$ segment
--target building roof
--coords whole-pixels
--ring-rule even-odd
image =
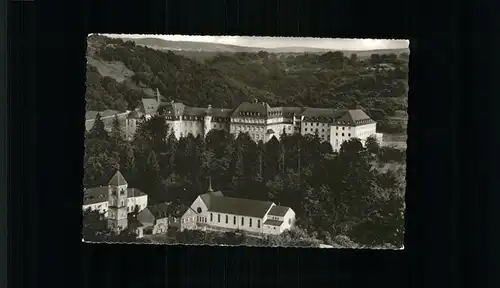
[[[116,172],[109,182],[108,185],[115,186],[128,185],[127,181],[125,179],[122,174],[118,169]]]
[[[96,187],[87,189],[84,191],[83,202],[84,205],[89,205],[108,201],[108,188],[107,186],[104,186],[100,187]]]
[[[143,224],[133,216],[131,215],[129,215],[127,219],[128,220],[127,227],[129,229],[134,229],[146,226]]]
[[[182,115],[189,116],[205,116],[206,114],[206,109],[204,108],[195,107],[191,107],[185,106],[184,109],[184,114]]]
[[[272,107],[268,112],[268,118],[282,118],[280,117],[287,118],[292,118],[294,115],[299,116],[301,115],[303,108],[299,107]]]
[[[264,217],[273,204],[272,202],[255,200],[240,198],[235,198],[223,196],[219,196],[217,197],[211,197],[210,202],[208,207],[208,211],[212,212],[244,216],[260,218]]]
[[[233,111],[232,109],[220,108],[211,108],[210,110],[210,114],[215,117],[222,117],[226,118],[230,117],[233,113]]]
[[[290,208],[288,207],[282,206],[278,206],[276,205],[272,207],[268,214],[270,215],[282,217],[287,213]]]
[[[336,115],[337,111],[336,109],[326,108],[313,108],[307,107],[307,109],[306,107],[302,113],[302,116],[307,117],[330,117],[333,119]]]
[[[95,187],[84,190],[83,205],[89,205],[108,201],[108,186],[103,186],[99,187]],[[146,194],[140,190],[136,188],[128,188],[127,191],[127,195],[129,198],[136,197],[145,196]]]
[[[372,123],[375,123],[364,111],[360,109],[355,109],[357,110],[345,110],[340,113],[336,118],[336,122],[338,125],[353,126],[357,126],[364,125]]]
[[[262,224],[266,225],[277,226],[282,226],[280,225],[284,222],[280,220],[274,220],[268,219]]]
[[[267,103],[263,102],[256,102],[252,103],[248,102],[243,102],[236,108],[232,114],[233,117],[247,116],[250,117],[267,117],[268,113],[268,110],[271,110],[271,108]]]
[[[212,196],[223,196],[222,192],[220,191],[216,191],[214,192],[210,192],[203,194],[200,195],[201,200],[204,202],[207,207],[211,207],[210,206]]]
[[[159,104],[155,98],[144,98],[142,99],[141,100],[141,105],[142,113],[150,115],[155,114],[159,106]]]
[[[160,203],[158,204],[147,206],[147,208],[156,219],[159,219],[168,217],[169,213],[169,204],[167,203]]]

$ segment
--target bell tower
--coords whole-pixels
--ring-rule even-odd
[[[128,224],[127,215],[128,217],[127,208],[127,190],[128,184],[124,178],[120,171],[117,171],[111,179],[108,184],[108,228],[115,233],[118,233],[126,229],[127,229]]]

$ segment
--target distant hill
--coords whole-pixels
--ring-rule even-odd
[[[233,45],[214,43],[183,41],[172,41],[155,38],[134,38],[120,37],[125,41],[133,41],[136,45],[145,46],[153,49],[162,50],[168,50],[188,52],[199,52],[230,53],[244,52],[249,53],[256,53],[260,51],[264,51],[269,53],[284,54],[322,53],[325,53],[329,51],[337,51],[334,49],[327,49],[308,47],[291,47],[269,48],[249,47]],[[341,50],[346,56],[355,53],[360,57],[365,57],[374,54],[400,54],[404,52],[409,53],[409,48],[404,49],[388,49],[359,51],[353,51]]]

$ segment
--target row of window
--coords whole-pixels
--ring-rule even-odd
[[[345,136],[345,133],[341,133],[341,136]],[[348,137],[352,136],[351,135],[351,133],[348,133]],[[336,135],[337,137],[339,133],[336,133]]]
[[[319,129],[317,128],[315,129],[313,128],[309,131],[317,132],[319,132]],[[325,132],[325,129],[321,129],[321,132]],[[305,132],[307,132],[308,130],[308,128],[305,128]]]
[[[327,123],[309,122],[304,122],[304,124],[306,127],[309,123],[309,126],[320,126],[325,127],[330,125]]]
[[[336,126],[336,130],[339,130],[339,126]],[[344,129],[345,131],[345,127],[341,127],[343,131]],[[347,127],[349,131],[350,129],[351,131],[351,127]]]
[[[245,224],[245,218],[243,217],[241,217],[241,222],[240,226],[244,226]],[[237,217],[235,216],[233,216],[233,225],[237,225]],[[252,227],[253,223],[252,220],[254,219],[250,218],[249,219],[248,226],[251,227]],[[221,214],[217,214],[217,222],[220,223],[221,221]],[[257,219],[257,228],[260,228],[261,224],[261,220],[259,219]],[[227,215],[225,215],[225,223],[228,224],[229,222],[229,216]],[[214,222],[213,217],[214,216],[213,213],[210,213],[210,222]]]

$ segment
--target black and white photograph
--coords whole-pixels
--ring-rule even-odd
[[[328,248],[403,249],[406,177],[406,146],[407,138],[409,41],[402,39],[368,39],[161,35],[90,34],[87,39],[85,142],[82,205],[82,238],[85,243],[138,243],[148,245],[203,245]]]

